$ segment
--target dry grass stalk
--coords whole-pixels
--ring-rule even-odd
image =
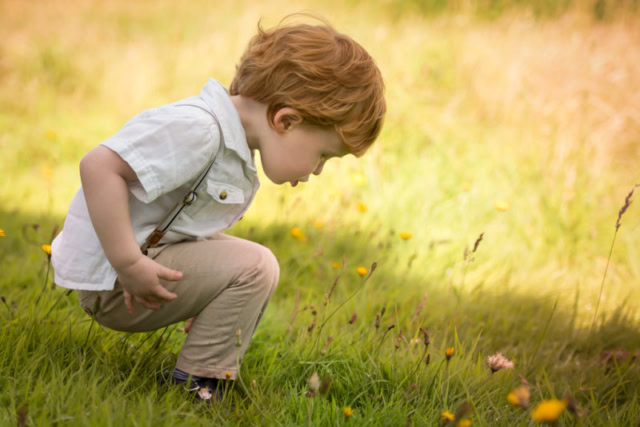
[[[473,248],[472,253],[474,253],[476,252],[481,241],[483,240],[484,232],[482,232],[478,237],[475,242]]]
[[[631,199],[635,189],[640,186],[640,184],[636,184],[631,190],[626,197],[623,206],[619,209],[618,217],[616,223],[616,227],[612,241],[604,272],[600,290],[592,322],[591,329],[592,333],[595,324],[600,303],[608,270],[613,249],[618,231],[621,225],[621,220],[622,216],[627,210],[632,202]]]
[[[414,323],[417,319],[426,305],[428,293],[425,293],[422,301],[417,308],[412,319],[412,323]]]
[[[288,333],[292,333],[293,324],[298,312],[299,301],[300,295],[300,291],[299,288],[296,292],[296,299],[293,312],[292,315],[288,329]]]

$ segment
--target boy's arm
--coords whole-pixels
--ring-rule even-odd
[[[83,157],[80,163],[80,172],[83,190],[92,222],[107,258],[116,271],[119,279],[125,290],[125,302],[130,312],[134,310],[131,295],[135,296],[137,301],[149,309],[160,309],[160,303],[171,301],[178,297],[160,285],[159,279],[176,281],[182,279],[182,273],[162,266],[141,253],[134,235],[129,215],[129,205],[128,182],[136,180],[137,176],[131,168],[118,154],[104,146],[98,146]]]

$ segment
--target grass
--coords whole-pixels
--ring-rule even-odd
[[[49,242],[79,184],[77,165],[81,156],[141,110],[195,94],[210,75],[228,85],[236,62],[261,15],[268,27],[293,10],[283,2],[218,4],[213,11],[205,1],[178,7],[170,2],[77,3],[63,8],[51,2],[23,3],[0,2],[0,177],[0,226],[6,234],[0,241],[0,423],[96,425],[306,425],[432,425],[439,424],[442,411],[455,412],[467,401],[474,409],[465,416],[478,425],[531,425],[530,412],[509,407],[505,396],[526,377],[533,404],[569,393],[580,407],[582,425],[635,425],[640,417],[639,364],[623,353],[640,351],[638,304],[640,289],[638,205],[631,203],[617,227],[616,218],[628,192],[640,181],[637,165],[640,160],[640,57],[636,15],[628,12],[597,20],[590,9],[576,7],[538,19],[514,6],[487,20],[462,7],[424,16],[399,1],[378,6],[355,2],[341,10],[333,2],[305,3],[361,42],[377,60],[386,78],[389,114],[381,140],[366,157],[327,164],[322,176],[294,190],[264,182],[253,206],[231,233],[268,245],[281,261],[281,282],[243,360],[240,384],[228,391],[224,405],[211,409],[195,407],[178,391],[157,387],[153,378],[174,361],[184,336],[175,326],[150,334],[122,334],[94,325],[79,306],[76,295],[51,286],[47,257],[39,246]],[[490,374],[486,358],[499,351],[515,362],[515,368]],[[328,393],[308,398],[308,381],[314,372],[331,383]],[[367,281],[355,269],[378,265]],[[573,424],[573,415],[564,412],[559,423]],[[323,302],[338,276],[339,280],[326,307]],[[447,346],[456,349],[449,363],[444,360]],[[342,414],[347,405],[354,410],[349,421]],[[427,350],[421,328],[430,335]],[[290,234],[298,226],[304,239]]]

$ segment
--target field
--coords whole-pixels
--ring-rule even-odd
[[[0,0],[0,375],[0,425],[390,425],[439,425],[446,410],[476,425],[534,425],[534,407],[544,400],[559,399],[559,425],[638,425],[640,419],[640,186],[640,97],[640,17],[636,2],[476,2],[362,1],[306,0],[293,7],[286,1],[146,1],[74,2]],[[294,188],[274,185],[261,175],[262,188],[246,216],[228,233],[260,242],[273,250],[281,265],[281,281],[243,360],[240,381],[227,390],[223,404],[210,408],[193,405],[179,390],[156,386],[155,376],[174,362],[184,336],[179,324],[151,334],[123,334],[100,327],[84,314],[75,294],[54,286],[47,254],[41,248],[62,225],[68,204],[80,185],[78,162],[85,153],[118,130],[136,112],[197,94],[210,76],[229,85],[237,62],[261,17],[264,27],[275,26],[284,15],[301,10],[315,11],[360,42],[376,59],[385,78],[388,113],[382,136],[366,156],[329,161],[322,175]],[[526,381],[531,400],[528,409],[508,404],[507,395]],[[486,360],[499,351],[515,366],[492,373]],[[309,380],[315,372],[328,387],[309,397]]]

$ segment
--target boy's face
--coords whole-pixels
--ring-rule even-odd
[[[287,126],[279,122],[277,115],[274,121],[276,129],[260,141],[260,156],[264,172],[271,181],[277,184],[283,184],[288,182],[294,187],[300,182],[306,182],[311,174],[319,175],[322,171],[326,161],[333,157],[341,157],[349,153],[335,131],[298,125]]]

